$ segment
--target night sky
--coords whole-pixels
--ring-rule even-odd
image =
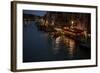
[[[31,10],[23,10],[23,13],[26,14],[31,14],[39,16],[44,16],[47,12],[46,11],[42,11],[34,10],[35,11]]]

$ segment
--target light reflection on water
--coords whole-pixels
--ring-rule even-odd
[[[65,39],[65,45],[69,47],[67,48],[69,53],[70,57],[73,57],[76,49],[76,44],[75,40],[71,39],[67,37]]]
[[[70,57],[73,57],[75,52],[76,52],[76,41],[75,40],[68,37],[62,36],[57,37],[56,39],[52,39],[56,41],[52,41],[53,49],[55,54],[59,53],[60,51],[58,50],[62,49],[64,48],[61,48],[61,44],[65,44],[63,45],[65,48],[66,53],[68,53]]]

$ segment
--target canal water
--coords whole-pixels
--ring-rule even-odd
[[[23,28],[23,62],[33,62],[48,61],[56,61],[71,60],[75,60],[90,59],[91,57],[91,51],[90,47],[89,47],[82,45],[83,44],[74,39],[68,37],[60,36],[56,38],[52,38],[50,34],[46,32],[41,31],[40,32],[36,26],[34,21],[29,21],[31,22],[28,25],[24,25]]]

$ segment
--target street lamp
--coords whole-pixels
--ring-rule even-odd
[[[70,28],[73,29],[73,27],[74,21],[72,19]]]
[[[71,22],[73,26],[74,21],[71,21]]]

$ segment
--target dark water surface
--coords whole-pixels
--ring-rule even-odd
[[[51,37],[50,36],[48,33],[41,31],[40,32],[34,24],[35,24],[32,20],[29,25],[23,26],[23,62],[32,62],[47,61],[51,61],[66,60],[73,60],[86,59],[90,59],[91,57],[91,51],[90,47],[86,47],[89,45],[85,45],[81,43],[74,39],[68,37],[64,37],[64,42],[66,43],[63,43],[60,39],[63,37],[59,37],[55,39]]]

